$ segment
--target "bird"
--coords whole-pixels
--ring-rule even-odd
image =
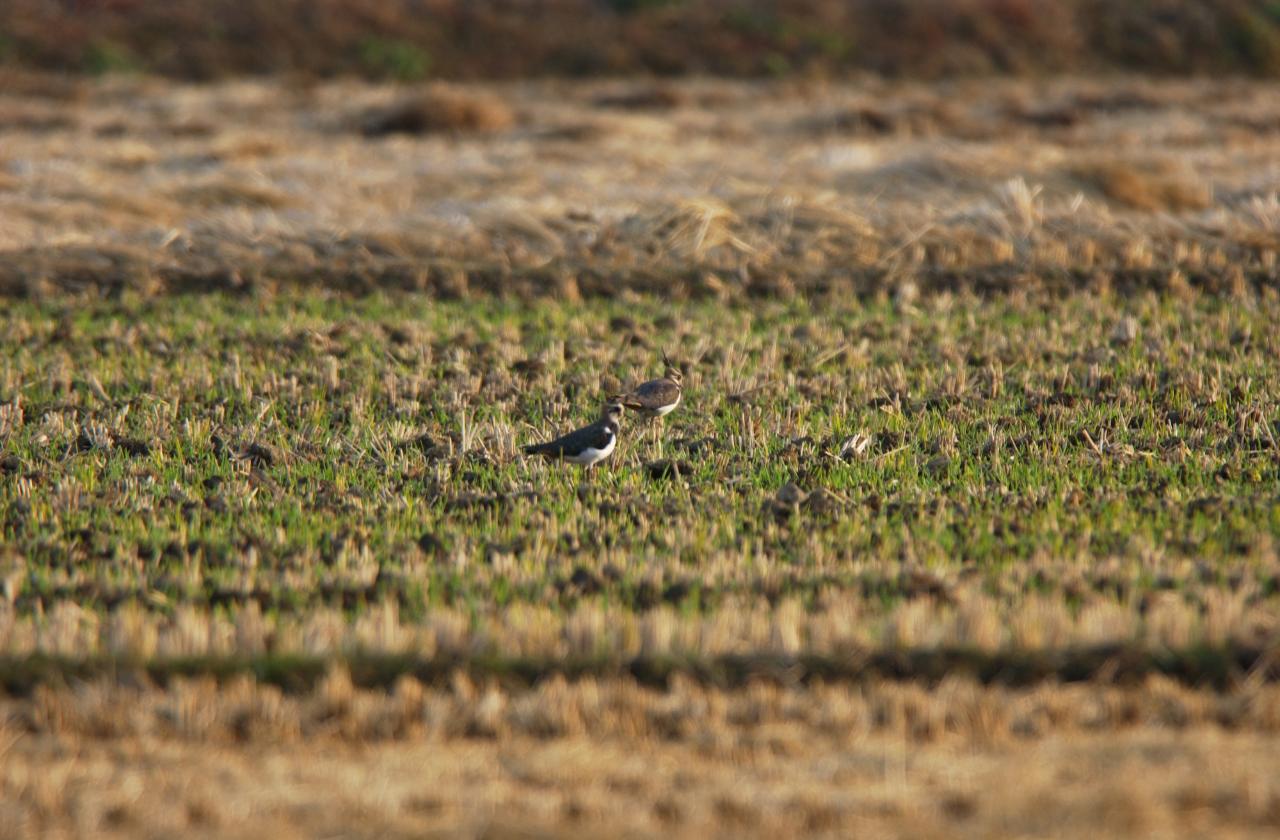
[[[662,355],[665,369],[663,377],[644,382],[629,392],[611,397],[611,400],[619,403],[627,409],[650,419],[662,417],[674,410],[680,403],[682,395],[682,374],[664,351]]]
[[[567,461],[589,468],[610,455],[615,447],[624,409],[620,403],[611,400],[604,405],[599,419],[593,423],[545,443],[523,446],[523,452],[527,455],[539,455],[547,458]]]

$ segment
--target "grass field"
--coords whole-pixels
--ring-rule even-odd
[[[0,764],[0,833],[236,836],[267,829],[362,836],[674,833],[957,835],[1270,835],[1280,820],[1276,760],[1280,722],[1280,297],[1277,280],[1280,95],[1252,82],[1057,81],[947,84],[552,83],[427,89],[247,82],[208,86],[23,77],[0,97]],[[659,372],[663,350],[685,368],[685,402],[660,425],[627,417],[616,454],[591,473],[519,457],[519,447],[594,418],[605,395]]]

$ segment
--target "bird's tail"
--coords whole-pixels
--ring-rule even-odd
[[[616,394],[609,397],[608,402],[622,405],[624,408],[634,410],[640,407],[633,392],[632,393]]]

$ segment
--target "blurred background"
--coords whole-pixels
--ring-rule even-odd
[[[0,65],[80,72],[144,71],[190,79],[209,79],[241,74],[292,73],[319,76],[351,74],[374,79],[490,79],[542,76],[722,74],[759,77],[792,74],[840,75],[861,70],[895,76],[935,77],[949,74],[1138,71],[1161,74],[1232,73],[1273,76],[1280,68],[1280,5],[1271,0],[933,0],[482,0],[280,0],[258,3],[212,0],[11,0],[0,6]]]
[[[119,0],[13,0],[0,6],[0,204],[6,212],[0,292],[40,294],[53,289],[218,289],[303,281],[321,287],[426,289],[455,298],[475,290],[609,294],[622,287],[715,296],[936,285],[1066,275],[1069,287],[1100,269],[1143,286],[1163,283],[1171,262],[1196,285],[1220,286],[1270,276],[1279,179],[1273,145],[1280,104],[1267,81],[1280,67],[1280,3],[1257,1],[960,0],[955,2],[784,0],[486,0],[283,0],[267,3]]]

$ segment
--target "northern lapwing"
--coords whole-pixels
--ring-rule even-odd
[[[682,397],[682,375],[680,370],[670,359],[664,351],[662,355],[665,368],[663,377],[643,382],[630,391],[610,398],[622,405],[627,409],[651,420],[667,415],[679,405]]]
[[[611,401],[603,407],[600,420],[546,443],[525,446],[522,451],[528,455],[539,455],[552,459],[562,460],[582,465],[588,468],[609,456],[615,448],[624,406],[615,401]]]
[[[682,373],[663,351],[663,360],[665,367],[664,377],[647,381],[637,386],[632,391],[610,398],[626,408],[650,419],[665,416],[679,405],[682,395]]]

